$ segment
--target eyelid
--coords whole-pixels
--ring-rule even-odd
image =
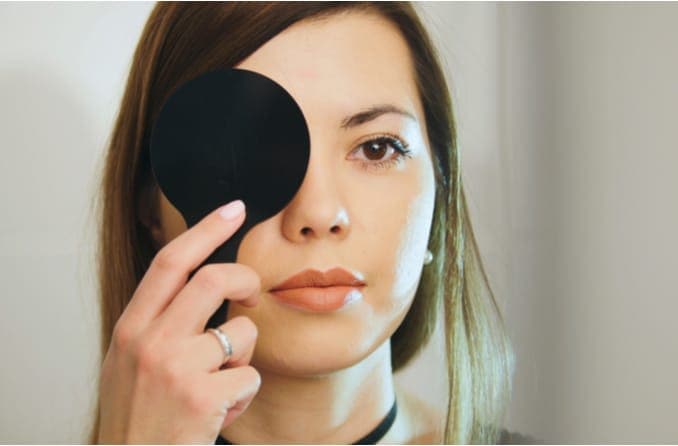
[[[360,139],[355,145],[354,148],[357,148],[363,144],[370,141],[381,138],[381,137],[392,138],[401,143],[403,149],[407,149],[409,147],[409,143],[405,139],[398,135],[393,133],[385,132],[378,132],[380,133],[372,134]]]

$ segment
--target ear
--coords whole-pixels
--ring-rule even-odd
[[[146,182],[142,188],[137,204],[137,212],[138,218],[141,223],[147,230],[152,239],[154,247],[158,250],[164,245],[164,233],[160,217],[159,200],[159,190],[156,183],[152,180]]]

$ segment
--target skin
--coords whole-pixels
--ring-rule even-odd
[[[274,37],[235,67],[262,73],[282,85],[300,105],[310,131],[311,148],[309,166],[301,188],[284,210],[248,231],[240,246],[236,262],[251,266],[261,277],[261,293],[256,307],[230,304],[229,319],[241,315],[251,318],[259,332],[251,364],[261,373],[261,388],[245,412],[221,434],[235,443],[270,443],[295,442],[352,443],[375,427],[398,397],[399,413],[395,423],[380,443],[438,442],[435,428],[440,416],[419,400],[394,386],[390,357],[390,337],[403,320],[411,304],[421,276],[433,212],[435,189],[432,158],[427,136],[423,108],[417,92],[409,48],[396,27],[379,16],[361,12],[350,12],[319,21],[300,21]],[[361,299],[334,313],[315,314],[283,306],[272,298],[268,290],[286,278],[308,267],[324,271],[337,266],[361,273],[366,283]],[[179,211],[160,193],[160,224],[150,229],[160,247],[188,229]],[[350,128],[341,128],[341,121],[374,105],[392,104],[412,116],[389,113]],[[407,143],[410,156],[401,158],[390,143],[377,144],[372,153],[367,142],[387,132]]]

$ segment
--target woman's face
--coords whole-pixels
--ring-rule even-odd
[[[257,307],[248,308],[235,304],[229,305],[229,316],[246,315],[258,326],[259,335],[252,363],[257,368],[293,375],[321,374],[347,367],[361,361],[392,335],[403,319],[412,302],[421,274],[433,213],[435,189],[432,158],[408,47],[395,26],[377,15],[353,12],[316,22],[301,21],[281,32],[236,66],[263,74],[284,87],[298,103],[307,121],[310,134],[310,159],[303,183],[291,202],[278,214],[252,228],[245,236],[239,248],[237,261],[252,267],[261,276],[262,292]],[[284,305],[271,295],[270,289],[292,275],[309,268],[324,272],[337,266],[355,273],[365,281],[361,298],[335,311],[315,312]],[[187,229],[181,214],[161,194],[161,215],[164,244]],[[389,106],[404,112],[385,112],[351,120],[347,118],[378,106]],[[408,156],[399,155],[397,140],[410,152]]]

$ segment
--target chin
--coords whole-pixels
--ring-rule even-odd
[[[279,358],[272,355],[263,354],[259,355],[255,355],[251,363],[256,369],[261,371],[290,377],[305,378],[321,378],[346,369],[359,364],[364,357],[357,356],[340,358],[334,357],[299,358],[301,357]]]
[[[387,340],[395,329],[391,330],[386,326],[376,323],[371,311],[358,311],[353,314],[346,312],[341,314],[305,315],[291,313],[284,316],[280,313],[277,321],[270,321],[266,324],[259,324],[259,334],[252,362],[253,366],[269,372],[301,377],[321,376],[349,368],[359,363],[369,356]]]

